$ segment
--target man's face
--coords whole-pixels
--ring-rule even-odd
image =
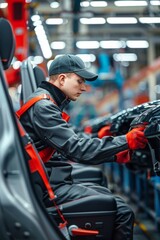
[[[85,91],[86,91],[86,87],[85,80],[76,74],[74,73],[70,73],[68,74],[64,74],[64,80],[62,88],[62,90],[64,93],[70,100],[75,101],[76,101],[81,94]]]

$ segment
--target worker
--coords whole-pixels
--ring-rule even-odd
[[[98,195],[100,199],[102,195],[109,195],[113,196],[113,193],[108,189],[104,187],[96,185],[92,185],[87,187],[82,184],[73,184],[71,175],[72,167],[68,162],[60,161],[57,159],[52,160],[52,156],[55,151],[66,158],[79,163],[88,164],[92,165],[109,162],[126,163],[129,159],[128,154],[130,150],[134,150],[140,148],[145,148],[147,141],[141,128],[133,129],[125,135],[116,137],[109,136],[105,136],[105,128],[100,130],[98,137],[92,138],[88,135],[81,137],[76,134],[67,122],[69,117],[63,110],[69,103],[71,101],[76,101],[87,88],[85,83],[88,81],[93,81],[97,79],[98,75],[87,70],[84,63],[77,55],[67,54],[55,58],[52,62],[49,68],[49,81],[42,82],[40,86],[36,90],[29,98],[26,104],[25,111],[21,113],[20,120],[25,129],[32,139],[41,157],[45,164],[50,178],[50,182],[54,190],[57,197],[56,202],[60,204],[82,198],[87,196]],[[118,196],[114,196],[117,204],[117,210],[113,240],[133,240],[133,234],[134,214],[131,208],[125,203],[123,199]],[[48,208],[51,203],[45,197],[44,202]],[[124,155],[128,157],[124,159]]]

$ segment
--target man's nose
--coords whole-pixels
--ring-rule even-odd
[[[87,86],[84,82],[81,87],[81,88],[82,91],[86,91],[87,87]]]

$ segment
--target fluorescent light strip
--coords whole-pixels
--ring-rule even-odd
[[[44,57],[47,59],[48,59],[52,56],[52,52],[47,38],[45,31],[43,27],[43,25],[39,25],[35,27],[35,32],[39,43]]]
[[[50,6],[52,8],[57,8],[61,5],[57,2],[55,1],[51,3]]]
[[[42,21],[41,20],[33,22],[33,26],[35,26],[35,27],[39,25],[42,25]]]
[[[54,49],[58,49],[56,50],[60,49],[58,50],[64,49],[66,45],[65,42],[61,41],[55,41],[51,43],[51,48]]]
[[[146,24],[159,23],[160,23],[160,17],[140,17],[139,20],[141,23]]]
[[[125,48],[126,46],[125,42],[123,41],[119,41],[114,40],[110,41],[100,41],[100,47],[106,49],[114,49]]]
[[[96,60],[96,56],[93,54],[77,54],[77,56],[78,56],[85,62],[94,62]]]
[[[89,7],[90,4],[89,1],[84,1],[80,3],[80,6],[83,7]]]
[[[8,3],[0,3],[0,8],[2,8],[3,9],[8,7]]]
[[[106,1],[91,1],[90,4],[90,6],[95,7],[106,7],[108,5]]]
[[[77,41],[76,46],[78,47],[76,48],[84,49],[101,48],[99,47],[106,49],[115,49],[126,48],[126,46],[130,48],[148,48],[149,46],[149,45],[148,41],[144,40],[130,40],[126,41],[112,40],[108,40],[104,41],[99,41],[101,42],[95,41]]]
[[[151,0],[150,3],[151,5],[158,6],[160,5],[160,0]]]
[[[109,17],[106,19],[109,24],[136,24],[137,23],[137,19],[134,17]]]
[[[143,40],[130,40],[126,41],[126,43],[127,47],[132,48],[148,48],[149,47],[149,43],[147,41]]]
[[[106,1],[82,1],[80,4],[81,7],[87,7],[91,6],[92,7],[106,7],[108,5]]]
[[[41,20],[40,19],[40,15],[33,15],[32,14],[31,19],[33,22]]]
[[[130,7],[131,6],[147,6],[148,5],[147,1],[115,1],[114,4],[119,7],[123,7],[126,6]]]
[[[60,25],[64,23],[63,19],[61,18],[49,18],[46,20],[46,24],[51,25]]]
[[[98,49],[99,47],[99,42],[97,41],[77,41],[76,44],[77,48],[82,49]]]
[[[113,54],[113,57],[115,61],[120,62],[128,62],[137,61],[137,55],[133,53],[120,53],[118,54]]]
[[[83,24],[105,24],[106,22],[105,18],[98,17],[96,18],[80,18],[80,22]]]

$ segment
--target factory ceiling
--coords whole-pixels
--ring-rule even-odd
[[[104,52],[112,56],[118,53],[132,53],[136,55],[135,60],[139,59],[139,65],[146,65],[151,53],[153,57],[151,59],[159,57],[160,53],[160,0],[132,1],[119,1],[110,0],[104,1],[99,1],[91,0],[87,1],[81,0],[25,0],[28,5],[29,14],[28,29],[30,33],[30,42],[32,46],[30,54],[39,54],[41,51],[46,59],[52,59],[55,55],[64,53],[87,54],[99,54],[100,52]],[[44,38],[41,42],[41,39],[44,32],[47,41],[44,45]],[[50,49],[47,50],[47,44]],[[1,2],[5,2],[5,0],[1,0]]]
[[[32,30],[32,24],[36,24],[31,16],[38,14],[42,22],[52,53],[47,57],[70,52],[77,54],[94,54],[96,55],[103,51],[112,56],[117,53],[129,53],[136,54],[135,60],[139,58],[139,65],[140,67],[145,65],[154,58],[157,58],[160,54],[160,1],[115,1],[111,0],[105,1],[89,1],[71,0],[51,1],[39,0],[30,3],[30,16],[32,20],[30,26]]]

